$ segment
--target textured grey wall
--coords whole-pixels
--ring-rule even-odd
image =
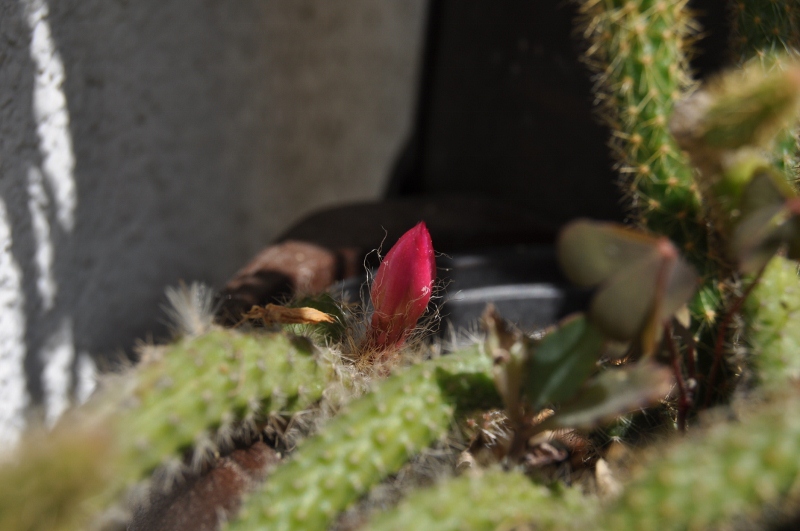
[[[322,205],[377,196],[410,125],[424,14],[424,0],[381,1],[263,0],[0,0],[0,442],[13,440],[25,413],[38,405],[53,420],[73,393],[85,393],[91,362],[127,348],[159,327],[163,288],[182,279],[219,284],[260,247],[297,218]]]

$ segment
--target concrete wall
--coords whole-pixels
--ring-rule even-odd
[[[218,285],[283,228],[317,206],[377,196],[409,127],[425,11],[425,0],[194,0],[0,0],[0,443],[14,440],[30,411],[39,411],[53,421],[73,396],[89,392],[93,364],[130,349],[136,339],[161,332],[163,288],[180,280],[200,280]]]

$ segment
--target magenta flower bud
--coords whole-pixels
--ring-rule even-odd
[[[370,326],[365,339],[365,346],[372,350],[384,350],[399,347],[414,328],[419,318],[425,310],[431,297],[433,284],[436,274],[434,252],[430,235],[424,222],[420,222],[402,236],[386,255],[378,269],[373,282],[370,295],[374,310]]]

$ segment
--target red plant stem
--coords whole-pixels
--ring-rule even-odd
[[[714,358],[707,382],[707,386],[704,404],[704,407],[709,407],[713,396],[713,389],[717,374],[722,361],[725,336],[727,330],[734,315],[740,311],[742,305],[747,298],[758,283],[765,270],[767,264],[764,264],[759,270],[751,282],[741,296],[736,299],[728,312],[726,312],[719,326],[717,333],[717,338],[715,343]]]
[[[685,358],[687,361],[687,372],[693,380],[697,381],[698,377],[695,358],[696,351],[695,347],[694,338],[689,332],[689,338],[687,342],[687,350]]]
[[[664,326],[664,331],[666,343],[670,354],[670,358],[672,366],[679,392],[679,396],[677,416],[677,425],[680,432],[686,432],[686,417],[688,412],[692,405],[692,399],[689,394],[683,375],[680,363],[678,349],[674,340],[672,326],[668,321]]]

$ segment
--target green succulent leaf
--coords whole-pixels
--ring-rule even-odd
[[[674,381],[671,371],[667,368],[650,361],[646,361],[622,368],[608,370],[591,379],[575,399],[559,409],[556,415],[547,421],[542,427],[551,429],[566,428],[591,429],[610,419],[653,404],[665,398],[669,393]]]
[[[541,343],[530,358],[527,369],[528,374],[524,394],[534,409],[539,409],[549,404],[565,401],[573,396],[595,369],[604,341],[602,333],[582,315],[564,324],[557,330],[546,337]]]

